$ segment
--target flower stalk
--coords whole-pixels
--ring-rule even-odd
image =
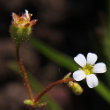
[[[66,78],[68,79],[64,79],[56,81],[48,85],[39,95],[35,98],[34,103],[38,103],[39,101],[42,97],[44,95],[50,90],[54,87],[58,85],[63,83],[67,83],[71,81],[75,81],[74,80],[73,78]]]
[[[21,59],[20,58],[19,49],[20,51],[20,46],[16,46],[16,52],[17,62],[21,73],[22,73],[24,81],[24,84],[27,89],[28,95],[31,100],[34,101],[34,96],[33,95],[31,86],[29,82],[26,70]]]

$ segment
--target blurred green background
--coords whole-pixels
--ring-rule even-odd
[[[110,71],[109,67],[110,59],[110,13],[110,4],[109,0],[48,0],[0,0],[0,61],[0,110],[30,110],[30,108],[23,104],[23,101],[28,98],[25,88],[24,88],[22,79],[17,72],[15,51],[15,47],[14,43],[10,37],[9,31],[9,27],[11,22],[11,13],[14,12],[22,14],[26,8],[31,13],[33,13],[33,19],[37,18],[39,22],[36,25],[33,30],[33,35],[32,39],[28,42],[24,43],[21,49],[21,56],[27,69],[29,72],[29,76],[30,82],[33,88],[33,92],[36,96],[38,92],[39,92],[50,83],[59,79],[60,79],[69,72],[73,72],[77,69],[77,65],[75,63],[73,59],[78,53],[82,53],[85,55],[89,52],[93,52],[97,54],[99,58],[98,61],[102,61],[106,63],[108,71],[104,74],[97,76],[100,80],[99,86],[94,89],[89,89],[85,83],[81,82],[80,83],[84,89],[84,93],[80,96],[76,96],[67,86],[63,84],[56,87],[49,91],[48,95],[44,96],[42,100],[48,102],[47,107],[42,108],[38,108],[35,110],[92,110],[101,109],[110,110]]]

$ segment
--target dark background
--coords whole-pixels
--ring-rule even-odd
[[[73,57],[78,53],[82,53],[86,55],[89,52],[93,52],[98,53],[101,49],[100,45],[100,40],[103,36],[102,35],[101,26],[107,15],[107,5],[106,0],[7,0],[0,0],[0,110],[22,110],[29,109],[23,104],[23,100],[27,98],[26,91],[20,78],[18,74],[9,69],[8,65],[11,61],[15,61],[15,48],[13,43],[10,37],[9,31],[9,27],[11,23],[11,13],[14,12],[22,14],[26,8],[31,13],[33,13],[33,19],[37,18],[39,22],[36,25],[33,30],[33,35],[46,43],[52,47],[60,51]],[[77,96],[72,93],[70,89],[65,86],[59,86],[49,92],[50,95],[54,97],[64,110],[93,110],[100,109],[109,110],[110,107],[107,102],[104,101],[93,89],[89,89],[86,84],[81,84],[84,88],[84,92],[81,96]],[[42,84],[46,86],[49,83],[63,77],[69,70],[60,67],[49,60],[42,55],[38,52],[34,50],[31,44],[25,43],[21,50],[21,54],[25,64],[29,71],[42,82]],[[47,108],[42,108],[44,110]]]

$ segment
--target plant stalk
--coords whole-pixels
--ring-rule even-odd
[[[16,52],[17,62],[21,73],[22,73],[24,81],[24,84],[27,89],[28,95],[31,100],[34,101],[34,96],[33,95],[31,86],[29,82],[26,70],[21,59],[20,58],[20,53],[19,55],[20,51],[20,46],[16,46]]]
[[[38,102],[42,97],[44,95],[51,89],[57,85],[64,83],[66,83],[70,81],[74,81],[74,79],[72,78],[66,78],[68,79],[64,79],[53,82],[46,87],[39,95],[35,98],[34,103],[38,103]]]

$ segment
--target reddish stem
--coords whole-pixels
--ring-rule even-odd
[[[45,94],[51,89],[55,86],[60,84],[69,82],[70,81],[74,81],[74,79],[72,78],[66,78],[68,79],[64,79],[56,81],[48,85],[39,95],[35,98],[34,103],[36,103],[41,99],[44,94]]]
[[[19,48],[21,47],[17,46],[16,47],[16,54],[17,60],[20,70],[20,71],[23,75],[24,82],[25,86],[27,89],[29,98],[33,101],[34,101],[34,96],[33,95],[31,86],[29,82],[26,70],[20,58],[19,52]]]

